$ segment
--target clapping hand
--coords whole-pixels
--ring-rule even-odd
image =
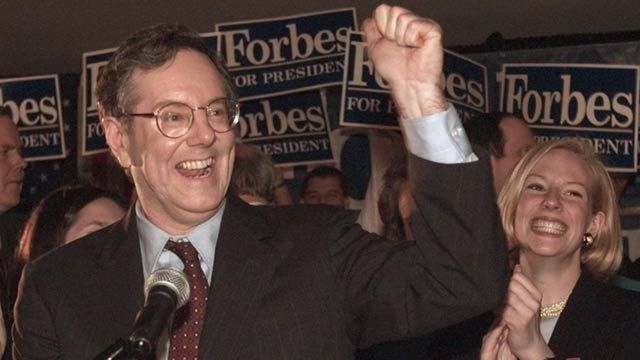
[[[553,357],[553,353],[545,342],[540,332],[539,317],[542,295],[540,291],[536,288],[529,278],[523,274],[520,265],[516,265],[507,290],[506,300],[502,314],[502,318],[508,331],[507,341],[512,352],[520,359],[531,359]]]

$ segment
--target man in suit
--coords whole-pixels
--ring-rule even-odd
[[[13,123],[11,111],[6,107],[0,106],[0,236],[2,253],[4,254],[8,251],[12,254],[15,246],[16,226],[22,224],[17,224],[4,218],[4,215],[19,204],[23,182],[26,163],[20,152],[20,139],[16,125]]]
[[[9,303],[9,277],[9,271],[12,264],[19,231],[24,221],[23,217],[18,214],[9,211],[19,204],[23,182],[26,163],[20,152],[20,141],[17,128],[12,119],[12,115],[9,108],[0,105],[0,279],[0,355],[4,352],[5,345],[7,340],[5,328],[5,318],[10,324]]]
[[[399,7],[379,6],[364,25],[370,56],[380,74],[389,82],[398,105],[410,153],[417,209],[414,223],[417,242],[393,243],[363,231],[333,207],[255,207],[227,194],[234,158],[234,135],[231,129],[237,120],[232,80],[220,61],[197,36],[181,27],[162,25],[140,31],[123,44],[103,70],[96,90],[108,145],[122,167],[130,172],[139,198],[124,220],[55,251],[29,265],[24,272],[16,312],[14,355],[16,359],[49,358],[80,359],[92,357],[118,338],[127,337],[144,299],[142,282],[154,269],[170,266],[182,269],[189,275],[192,292],[185,319],[181,308],[156,349],[157,358],[246,359],[351,359],[354,349],[387,339],[423,334],[479,314],[498,305],[508,278],[504,241],[493,195],[485,190],[491,179],[488,160],[483,152],[474,153],[465,138],[454,109],[444,101],[441,80],[443,52],[439,25]],[[203,297],[192,295],[207,287],[202,308]],[[194,326],[176,333],[184,323]]]

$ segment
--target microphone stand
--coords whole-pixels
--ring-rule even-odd
[[[151,353],[152,353],[150,344],[145,341],[138,341],[118,339],[111,345],[93,359],[96,360],[146,360]]]

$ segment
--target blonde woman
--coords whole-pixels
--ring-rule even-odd
[[[517,246],[519,263],[514,269],[498,324],[485,337],[482,350],[482,359],[543,359],[547,358],[618,359],[640,359],[639,300],[633,294],[607,284],[608,279],[616,272],[621,262],[622,250],[616,200],[611,180],[588,142],[575,138],[565,138],[538,145],[529,151],[514,170],[500,194],[498,200],[507,241]]]

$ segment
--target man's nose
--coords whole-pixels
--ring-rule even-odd
[[[215,131],[210,124],[206,114],[206,108],[196,108],[193,113],[193,120],[192,127],[188,134],[188,144],[194,146],[198,145],[202,145],[206,146],[210,145],[215,141],[216,135]]]
[[[15,156],[14,162],[14,166],[23,170],[27,167],[27,163],[26,161],[20,152],[17,152]]]

